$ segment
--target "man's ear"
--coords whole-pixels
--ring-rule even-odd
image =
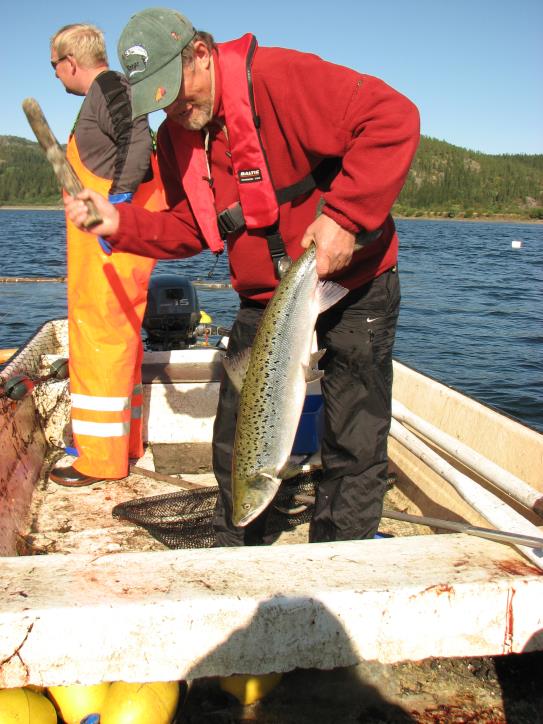
[[[69,54],[67,57],[67,62],[70,64],[71,72],[72,77],[77,71],[77,62],[74,57],[73,55]]]
[[[209,67],[211,59],[211,53],[206,44],[202,40],[197,40],[194,44],[193,49],[194,57],[204,69],[210,68]]]

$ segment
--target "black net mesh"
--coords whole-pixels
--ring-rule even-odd
[[[149,534],[171,549],[203,548],[212,546],[215,540],[212,525],[212,519],[218,492],[216,486],[194,490],[177,492],[144,498],[135,499],[118,504],[112,511],[114,517],[132,522],[146,529]],[[312,498],[321,475],[321,470],[317,469],[283,482],[276,496],[266,512],[263,526],[262,537],[267,542],[282,533],[310,520],[312,512],[312,504],[306,498]],[[303,503],[296,498],[302,497]]]

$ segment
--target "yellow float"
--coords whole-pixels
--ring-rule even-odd
[[[4,363],[9,359],[17,352],[17,348],[6,348],[4,349],[0,349],[0,364]]]
[[[242,705],[249,705],[263,698],[275,688],[279,683],[282,677],[282,673],[271,673],[263,675],[234,675],[227,677],[220,678],[219,684],[222,689],[236,697]]]
[[[56,686],[48,687],[48,692],[56,707],[59,715],[66,724],[80,724],[80,721],[91,714],[101,714],[103,705],[110,687],[109,683],[105,682],[94,685],[80,685]]]
[[[175,714],[179,699],[179,682],[128,683],[119,681],[111,684],[101,713],[100,724],[170,724]]]
[[[27,688],[0,689],[0,720],[1,724],[57,724],[57,715],[53,704],[43,695]]]

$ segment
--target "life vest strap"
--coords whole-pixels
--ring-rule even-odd
[[[300,180],[286,187],[276,190],[276,194],[279,205],[283,205],[300,197],[319,186],[328,186],[331,181],[337,174],[341,165],[341,159],[326,159],[309,174]],[[226,240],[228,235],[242,230],[245,226],[245,221],[241,204],[237,202],[217,214],[217,220],[221,239]],[[275,259],[274,253],[271,257]]]
[[[217,214],[217,222],[221,239],[225,240],[229,234],[235,233],[245,227],[245,220],[242,209],[241,204],[237,201],[235,204],[225,209],[221,212]]]
[[[266,238],[271,258],[277,271],[279,271],[278,264],[279,261],[287,256],[284,242],[280,233],[278,224],[265,230]],[[281,276],[281,272],[277,275]]]

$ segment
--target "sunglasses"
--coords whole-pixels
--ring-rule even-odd
[[[51,65],[54,71],[55,70],[56,70],[58,64],[69,57],[70,55],[71,54],[67,54],[55,60],[51,60]]]

